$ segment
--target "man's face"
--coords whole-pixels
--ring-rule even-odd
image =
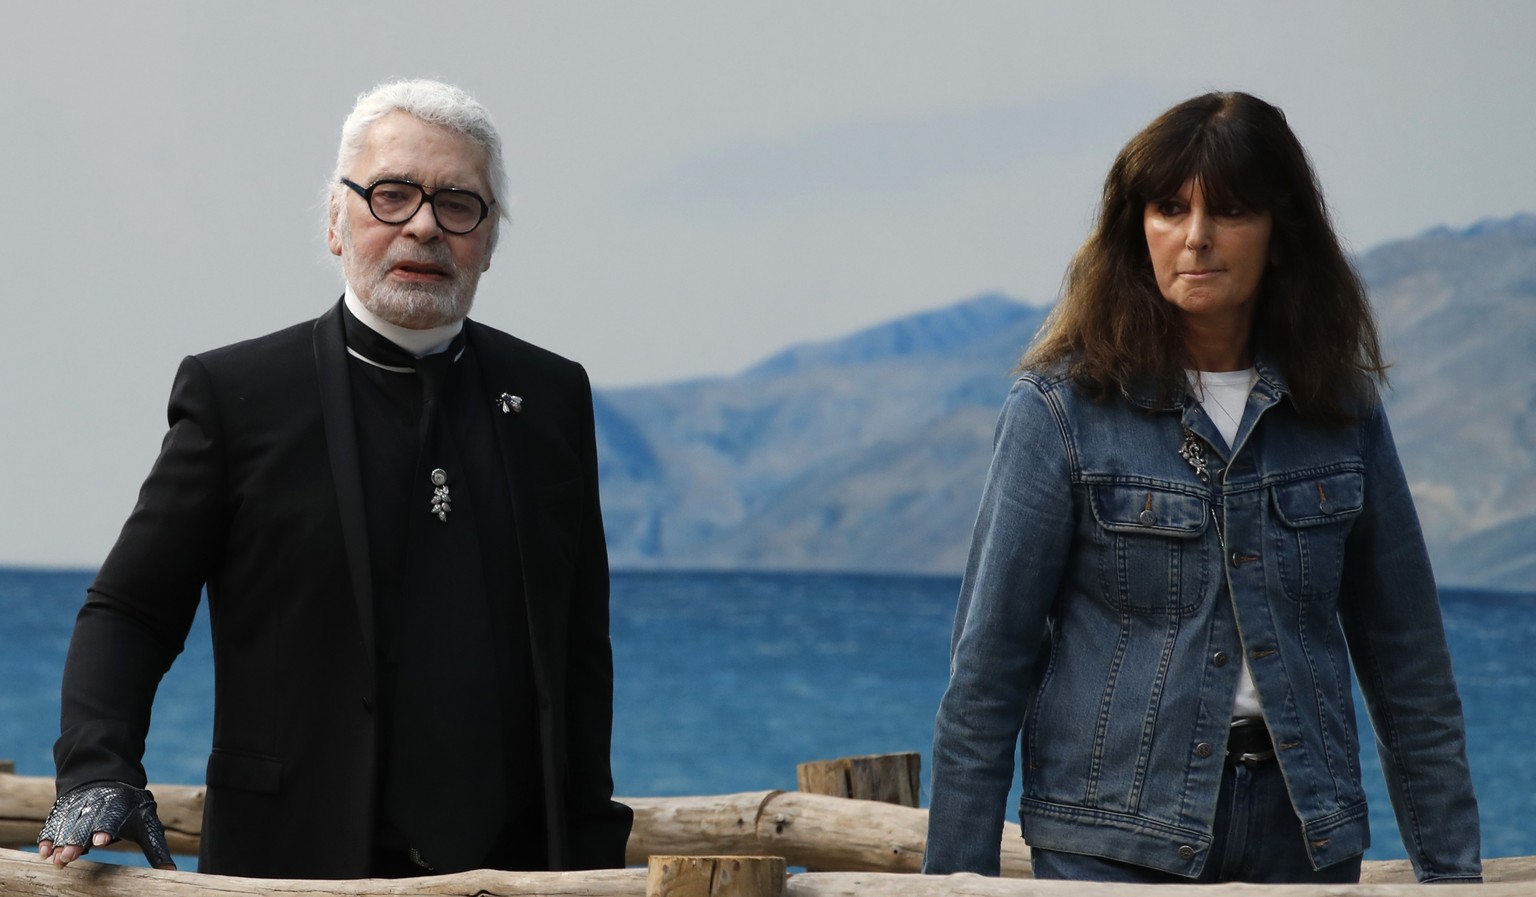
[[[400,224],[386,224],[374,218],[362,196],[343,186],[334,186],[328,238],[329,249],[341,258],[346,279],[366,308],[393,324],[414,329],[425,329],[457,321],[468,315],[480,274],[489,268],[491,239],[497,222],[494,213],[468,234],[450,234],[439,227],[430,202],[424,202],[413,217]],[[398,110],[377,120],[368,130],[364,146],[345,176],[365,188],[384,178],[407,180],[425,187],[429,193],[449,187],[473,191],[489,201],[491,197],[486,152],[472,140],[448,128],[426,122]]]

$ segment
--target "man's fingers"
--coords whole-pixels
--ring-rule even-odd
[[[147,862],[152,868],[168,870],[175,870],[176,866],[162,834],[159,838],[152,837],[146,838],[140,843]]]
[[[38,853],[40,858],[44,860],[51,860],[54,865],[62,867],[74,861],[85,853],[85,847],[76,845],[56,845],[50,840],[45,840],[38,843]]]
[[[39,857],[44,860],[52,860],[53,864],[59,867],[67,866],[85,854],[86,850],[82,845],[61,845],[56,848],[54,842],[46,840],[38,843]],[[178,868],[162,842],[151,847],[145,847],[145,856],[153,868],[166,871],[176,871]],[[104,832],[94,833],[92,840],[95,847],[103,847],[110,843],[112,838]]]
[[[51,858],[55,866],[62,867],[78,859],[83,855],[84,851],[82,847],[75,845],[64,845],[64,846],[52,852]]]
[[[155,811],[156,805],[151,796],[146,792],[147,801],[131,813],[119,835],[126,837],[130,837],[139,844],[149,865],[158,869],[175,869],[175,864],[169,849],[163,826]]]

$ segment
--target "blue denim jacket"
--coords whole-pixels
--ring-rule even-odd
[[[1241,651],[1249,662],[1289,793],[1316,868],[1362,853],[1370,843],[1349,669],[1351,657],[1374,724],[1389,790],[1410,859],[1420,880],[1479,877],[1479,824],[1465,750],[1465,735],[1435,587],[1413,504],[1382,409],[1374,404],[1356,427],[1324,427],[1298,418],[1279,374],[1263,362],[1231,451],[1195,399],[1160,407],[1147,395],[1126,395],[1093,404],[1065,376],[1028,373],[1015,384],[1002,412],[954,624],[950,681],[936,721],[926,872],[998,872],[1001,827],[1021,732],[1024,787],[1020,810],[1025,837],[1034,846],[1100,855],[1181,875],[1199,875],[1208,856]]]

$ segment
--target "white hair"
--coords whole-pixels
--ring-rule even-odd
[[[331,204],[338,202],[340,182],[363,149],[369,129],[379,119],[395,111],[403,111],[423,121],[448,128],[469,138],[486,152],[494,215],[498,219],[510,219],[506,201],[507,186],[501,139],[486,109],[477,101],[458,87],[431,80],[417,79],[382,83],[359,96],[353,109],[343,123],[335,170],[329,186]],[[494,248],[499,231],[499,226],[491,236],[490,247]]]

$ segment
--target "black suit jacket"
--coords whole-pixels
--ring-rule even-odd
[[[141,761],[155,688],[185,641],[203,586],[207,585],[214,651],[216,700],[200,863],[201,872],[284,878],[350,878],[368,875],[378,795],[374,606],[360,472],[340,305],[315,321],[185,359],[174,381],[162,451],[77,620],[64,675],[62,733],[55,749],[60,792],[97,779],[145,784]],[[466,334],[480,361],[486,403],[507,392],[524,398],[521,413],[493,413],[517,527],[539,718],[550,869],[621,867],[632,814],[611,799],[612,658],[608,635],[608,569],[599,502],[590,387],[581,366],[494,329],[466,321]],[[443,788],[476,787],[442,770]]]

